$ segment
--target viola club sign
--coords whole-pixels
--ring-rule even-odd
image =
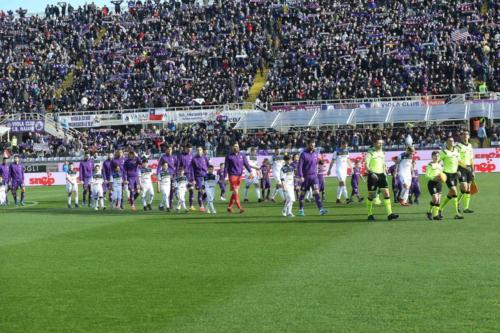
[[[16,120],[14,121],[9,121],[8,120],[7,125],[12,133],[34,132],[38,132],[39,133],[44,132],[45,126],[45,124],[43,120]]]

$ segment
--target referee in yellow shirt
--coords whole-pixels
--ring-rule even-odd
[[[441,203],[439,211],[439,215],[442,219],[442,212],[445,206],[451,201],[454,206],[456,214],[454,218],[457,219],[463,219],[463,216],[459,214],[457,194],[458,175],[459,155],[459,151],[455,146],[453,137],[447,137],[446,145],[442,151],[441,149],[439,156],[439,160],[443,162],[443,170],[447,177],[446,183],[449,189],[448,195]]]
[[[459,152],[459,165],[458,169],[459,173],[460,190],[461,192],[458,198],[458,203],[463,199],[463,213],[474,213],[469,207],[471,196],[471,186],[474,179],[474,172],[473,149],[471,143],[469,142],[470,136],[470,132],[466,130],[461,133],[460,138],[461,142],[456,145]]]

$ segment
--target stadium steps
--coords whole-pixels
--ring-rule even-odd
[[[61,97],[64,91],[68,90],[73,86],[75,78],[75,69],[72,69],[67,75],[64,80],[60,87],[56,90],[56,97],[59,98]],[[99,31],[97,38],[94,42],[94,47],[96,47],[100,45],[105,36],[107,32],[107,29],[103,28]],[[78,60],[75,67],[79,69],[83,67],[83,62],[82,60]]]
[[[249,95],[247,99],[245,100],[245,104],[248,104],[255,103],[256,100],[267,80],[269,73],[269,68],[264,68],[262,75],[259,70],[257,72],[252,85],[249,91]]]

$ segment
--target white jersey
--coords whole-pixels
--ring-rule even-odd
[[[141,187],[145,188],[147,187],[148,188],[153,186],[152,181],[152,176],[153,172],[151,168],[146,167],[140,169],[140,179]]]
[[[0,183],[0,205],[5,205],[7,196],[7,186],[5,182],[1,182],[3,183]]]
[[[411,183],[413,164],[412,166],[413,160],[412,155],[405,152],[398,156],[398,177],[401,183],[403,184],[410,185]]]
[[[272,156],[272,169],[273,177],[276,178],[276,182],[277,181],[281,180],[279,179],[281,170],[285,163],[284,160],[284,155],[278,154],[276,154]]]
[[[90,183],[91,185],[92,196],[96,199],[102,197],[103,197],[104,188],[103,190],[104,179],[101,172],[98,174],[94,174],[92,178]]]
[[[337,173],[346,173],[349,165],[349,151],[346,149],[337,149],[334,154],[335,161]]]
[[[207,174],[204,178],[204,183],[206,188],[215,188],[217,185],[219,180],[219,176],[215,174]]]
[[[168,170],[163,170],[162,168],[158,174],[158,181],[160,184],[160,186],[170,186],[171,182],[171,176]]]
[[[293,166],[289,165],[284,165],[281,170],[280,175],[280,180],[285,188],[294,188],[295,176],[295,170]]]
[[[66,174],[66,188],[68,193],[75,192],[77,192],[78,188],[77,189],[78,183],[78,172],[76,172],[72,170],[68,170],[68,171]]]
[[[175,186],[178,192],[181,191],[187,191],[188,184],[188,180],[186,176],[180,176],[176,178],[175,182]]]
[[[104,177],[103,179],[102,173],[98,173],[100,174],[94,174],[92,178],[90,183],[92,187],[101,187],[102,189],[102,185],[104,184]]]
[[[398,173],[401,175],[411,175],[413,159],[411,154],[403,153],[402,154],[398,156]]]
[[[250,173],[247,173],[247,178],[249,178],[249,174],[251,173],[252,174],[254,179],[257,177],[257,170],[253,168],[259,168],[258,159],[258,157],[256,156],[248,155],[247,159],[249,164],[252,169],[251,169]]]

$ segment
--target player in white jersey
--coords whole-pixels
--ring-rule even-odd
[[[183,167],[179,167],[177,172],[178,174],[175,180],[175,186],[177,199],[177,203],[176,212],[179,213],[181,208],[183,209],[185,213],[189,212],[186,206],[185,196],[188,189],[188,178],[186,177],[184,172],[185,172]]]
[[[166,210],[168,213],[170,210],[170,201],[172,177],[168,170],[168,164],[165,160],[161,166],[161,170],[158,174],[157,190],[161,195],[161,201],[159,207],[160,210]]]
[[[284,195],[283,190],[281,186],[280,178],[281,174],[281,170],[284,165],[284,160],[285,154],[280,154],[280,149],[277,147],[275,150],[274,154],[271,159],[272,169],[272,177],[274,178],[275,182],[275,189],[272,194],[271,197],[271,201],[274,201],[277,193],[279,193],[283,201],[284,199]]]
[[[336,176],[339,183],[337,191],[337,198],[336,203],[341,203],[342,194],[345,198],[347,203],[349,202],[349,199],[346,182],[348,169],[353,167],[352,166],[349,156],[349,150],[346,141],[342,141],[339,148],[337,148],[333,155],[329,168],[328,172],[329,176],[334,165],[336,166]]]
[[[3,175],[0,174],[0,205],[1,207],[5,207],[6,206],[7,194],[7,185],[4,179],[3,180]]]
[[[116,208],[122,210],[121,205],[123,194],[123,183],[124,175],[119,165],[116,165],[112,173],[111,177],[112,187],[111,186],[112,192],[111,199],[112,203],[111,204],[111,208]]]
[[[256,148],[251,148],[250,153],[247,157],[249,164],[251,168],[251,172],[246,172],[245,181],[244,202],[248,202],[248,194],[249,190],[252,185],[255,187],[255,191],[258,202],[262,201],[261,197],[260,184],[260,168],[259,168],[257,152]]]
[[[74,207],[78,209],[78,172],[73,169],[73,163],[69,162],[67,171],[66,172],[66,184],[67,200],[67,204],[68,208],[72,208],[72,198],[74,195]]]
[[[153,170],[147,166],[148,162],[147,160],[143,160],[140,170],[139,182],[141,191],[141,197],[144,211],[153,210],[151,205],[153,201],[154,197],[154,191],[153,184],[152,180]]]
[[[413,168],[412,166],[415,150],[412,146],[408,146],[405,152],[399,155],[397,159],[397,172],[400,183],[402,188],[399,201],[401,205],[405,206],[409,205],[408,201],[410,188],[412,181],[412,172]]]
[[[285,199],[284,206],[282,210],[282,216],[294,217],[292,210],[293,204],[296,200],[295,195],[295,168],[290,163],[291,158],[288,154],[284,158],[285,163],[281,170],[280,175],[280,182],[284,191]]]
[[[104,202],[104,190],[103,186],[104,182],[104,178],[102,174],[100,165],[96,164],[94,168],[93,176],[90,183],[91,187],[91,194],[93,203],[92,206],[96,211],[100,208],[105,209]]]
[[[216,212],[214,205],[215,194],[216,188],[217,185],[219,180],[219,176],[215,174],[214,173],[214,167],[211,165],[209,165],[207,170],[207,174],[204,178],[204,182],[206,198],[206,204],[207,210],[205,211],[209,214],[215,214]]]

